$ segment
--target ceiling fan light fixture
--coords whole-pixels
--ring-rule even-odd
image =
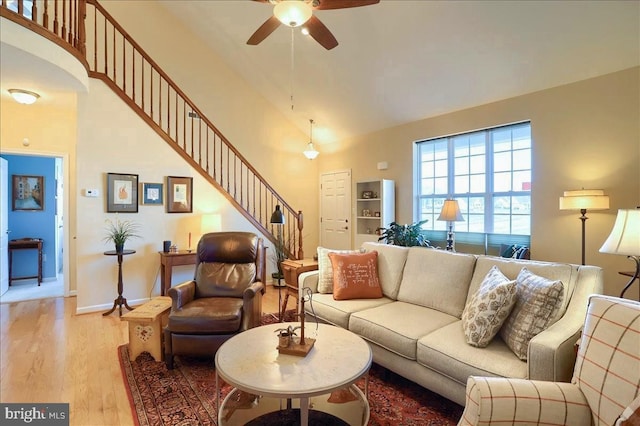
[[[310,2],[306,0],[282,0],[274,6],[273,12],[277,19],[283,24],[292,27],[297,27],[302,25],[310,19],[312,15],[312,7]]]
[[[8,91],[13,98],[15,100],[19,103],[29,105],[35,103],[40,96],[40,95],[34,92],[29,91],[20,89],[8,89]]]

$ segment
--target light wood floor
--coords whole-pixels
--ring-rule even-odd
[[[61,402],[70,404],[70,424],[82,426],[95,425],[133,425],[133,420],[120,369],[116,348],[128,341],[128,323],[120,320],[116,312],[104,318],[101,313],[76,315],[76,297],[58,298],[35,300],[0,305],[0,402],[30,403],[35,402],[44,403]],[[263,313],[273,313],[278,311],[278,289],[268,286],[263,302]],[[291,301],[288,308],[293,308]]]

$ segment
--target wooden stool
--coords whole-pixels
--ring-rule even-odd
[[[163,360],[163,337],[162,328],[166,325],[168,318],[168,314],[171,308],[171,297],[159,296],[128,312],[121,316],[121,320],[129,322],[129,350],[130,360],[134,361],[138,355],[145,351],[153,357],[155,361],[159,362]]]

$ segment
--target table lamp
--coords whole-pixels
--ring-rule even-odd
[[[631,279],[622,290],[620,297],[623,298],[625,293],[635,280],[640,277],[640,207],[635,209],[622,209],[618,210],[617,216],[611,233],[602,246],[599,251],[605,253],[621,255],[625,255],[630,259],[635,261],[636,266],[634,274]]]
[[[605,195],[603,190],[587,190],[583,189],[579,190],[564,191],[564,196],[559,198],[559,210],[580,210],[581,214],[580,219],[582,222],[582,252],[581,259],[582,265],[585,265],[585,223],[588,218],[586,215],[587,210],[604,210],[609,209],[609,197]]]
[[[222,229],[221,222],[221,215],[212,213],[213,214],[202,214],[200,222],[200,234],[201,236],[208,233],[220,231]]]
[[[453,230],[453,226],[454,222],[461,221],[465,221],[460,211],[459,206],[457,200],[447,199],[449,200],[445,200],[440,214],[437,220],[442,221],[447,221],[449,229],[447,237],[447,242],[446,251],[455,251],[454,234]]]

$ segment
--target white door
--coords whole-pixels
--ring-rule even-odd
[[[8,237],[9,233],[8,226],[8,196],[9,192],[8,173],[8,163],[4,158],[0,158],[0,295],[4,294],[8,289]]]
[[[320,245],[323,247],[337,249],[351,249],[351,225],[350,221],[351,211],[351,171],[336,171],[321,174],[321,187],[320,191],[321,199],[321,204]]]
[[[56,231],[55,250],[56,254],[55,258],[56,268],[56,274],[61,274],[63,270],[63,245],[62,243],[64,239],[63,214],[64,209],[63,196],[63,181],[62,162],[62,158],[55,158],[56,191],[56,210],[55,221]]]

